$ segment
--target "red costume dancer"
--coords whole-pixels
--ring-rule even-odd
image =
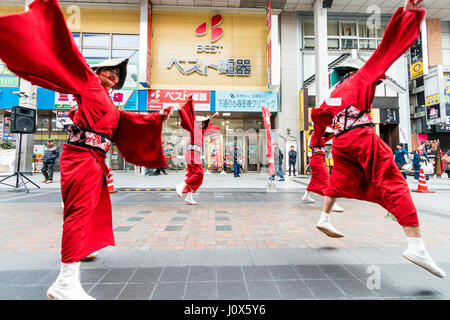
[[[203,140],[205,136],[212,134],[220,130],[220,127],[213,125],[210,120],[218,114],[208,117],[195,116],[195,112],[192,102],[192,96],[190,96],[186,104],[178,110],[180,116],[182,129],[183,128],[188,131],[190,135],[190,143],[187,148],[185,157],[187,166],[187,171],[184,182],[176,185],[176,190],[177,194],[181,199],[183,193],[187,193],[185,200],[186,203],[196,205],[197,203],[192,199],[192,194],[195,193],[202,183],[204,175],[201,160],[201,155],[204,142]]]
[[[311,179],[308,185],[305,193],[302,200],[306,202],[314,202],[316,201],[309,196],[311,192],[324,196],[324,192],[329,186],[330,177],[329,170],[326,165],[325,154],[325,148],[326,142],[333,138],[333,129],[327,126],[325,135],[321,139],[317,139],[314,131],[311,136],[309,145],[312,150],[312,155],[310,159],[311,175]],[[342,212],[345,210],[335,203],[332,209],[333,211]]]
[[[337,197],[343,197],[371,201],[379,204],[395,216],[400,225],[403,226],[408,242],[408,248],[403,252],[404,257],[440,277],[445,277],[445,272],[437,266],[427,252],[420,236],[419,223],[416,209],[413,203],[408,185],[394,162],[391,149],[382,141],[373,128],[370,111],[376,87],[380,80],[385,79],[385,73],[389,68],[413,43],[419,35],[421,22],[425,16],[425,9],[417,9],[422,0],[406,0],[404,7],[398,8],[387,27],[380,45],[363,67],[355,73],[351,72],[343,75],[337,86],[319,108],[313,110],[312,117],[318,140],[323,135],[326,127],[332,125],[335,130],[332,151],[334,164],[329,187],[325,192],[323,213],[316,227],[330,237],[340,237],[344,236],[331,225],[329,213]]]
[[[105,177],[109,174],[105,161],[105,155],[113,141],[128,162],[149,167],[161,167],[166,166],[163,153],[161,136],[162,122],[170,115],[154,113],[145,115],[117,110],[108,93],[108,89],[121,87],[125,80],[127,59],[117,59],[99,65],[95,74],[77,48],[72,35],[65,22],[61,8],[56,0],[36,0],[27,12],[0,17],[0,57],[12,72],[36,85],[62,93],[73,94],[78,104],[78,109],[68,142],[64,144],[60,161],[61,169],[61,188],[64,205],[64,218],[61,255],[62,253],[60,274],[47,293],[49,299],[93,299],[83,289],[79,280],[79,261],[91,253],[104,247],[115,244],[112,227],[112,216],[111,203]]]

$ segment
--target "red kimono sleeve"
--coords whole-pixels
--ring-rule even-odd
[[[220,127],[212,124],[212,122],[210,121],[206,129],[202,130],[203,136],[207,136],[212,134],[220,130]]]
[[[182,128],[188,131],[192,134],[194,133],[195,119],[195,113],[191,98],[189,99],[183,107],[178,110],[181,122],[180,124]]]
[[[385,73],[396,60],[412,45],[419,35],[421,22],[425,16],[426,9],[407,10],[406,12],[402,6],[396,10],[385,31],[382,41],[376,50],[360,70],[354,75],[345,81],[331,93],[330,99],[326,99],[318,109],[314,109],[312,113],[312,118],[317,135],[322,136],[325,130],[326,126],[330,125],[334,116],[344,108],[351,105],[361,110],[370,110],[373,101],[378,81],[385,78]]]
[[[63,93],[79,94],[88,81],[94,79],[95,75],[78,49],[71,33],[66,24],[61,8],[56,0],[35,0],[30,6],[30,10],[22,13],[8,15],[0,17],[0,58],[12,72],[35,85],[51,90]]]
[[[117,128],[114,134],[113,139],[121,154],[127,162],[140,166],[144,166],[148,168],[160,168],[168,166],[164,156],[161,136],[162,128],[162,120],[159,113],[140,114],[126,111],[120,111],[120,117]]]

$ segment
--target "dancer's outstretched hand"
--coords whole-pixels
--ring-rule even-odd
[[[424,0],[405,0],[404,8],[405,12],[407,10],[415,10],[422,4]]]
[[[164,122],[168,121],[173,112],[173,107],[171,106],[167,107],[164,107],[159,113],[161,117]]]

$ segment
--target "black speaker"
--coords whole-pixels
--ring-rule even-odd
[[[323,8],[327,8],[328,9],[332,7],[333,0],[324,0],[323,3]]]
[[[36,110],[34,109],[24,107],[20,106],[14,106],[11,111],[11,125],[10,132],[13,133],[31,134],[35,132],[36,128]]]

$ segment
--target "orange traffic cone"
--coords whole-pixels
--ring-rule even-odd
[[[424,172],[422,168],[420,168],[420,173],[419,178],[418,189],[416,190],[411,190],[415,192],[428,193],[436,193],[433,191],[429,191],[427,184],[426,179]]]
[[[109,171],[108,179],[107,181],[108,185],[108,189],[110,193],[115,193],[119,191],[115,190],[114,189],[113,180],[113,176],[112,167],[108,167]]]

